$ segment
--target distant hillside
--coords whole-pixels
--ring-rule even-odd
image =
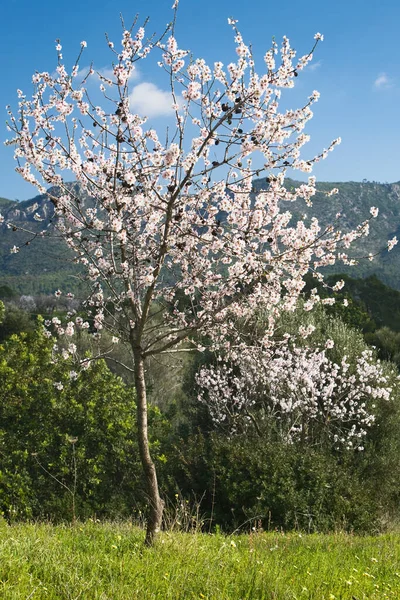
[[[288,204],[287,210],[296,210],[297,214],[307,213],[307,219],[314,215],[322,224],[332,222],[338,212],[342,212],[341,225],[343,229],[352,228],[370,215],[369,210],[371,206],[379,207],[379,217],[371,221],[371,232],[369,238],[362,241],[358,248],[360,257],[381,249],[382,253],[372,262],[365,259],[360,261],[357,267],[347,268],[339,264],[332,269],[337,272],[345,272],[353,278],[365,277],[375,274],[385,283],[393,288],[400,290],[400,244],[390,254],[385,250],[387,241],[396,234],[400,240],[400,182],[390,184],[362,181],[364,182],[318,182],[317,187],[321,192],[315,197],[312,209],[301,203]],[[51,227],[53,207],[46,195],[40,195],[26,201],[20,202],[0,198],[0,212],[9,220],[16,223],[27,231],[23,232],[8,230],[5,224],[0,225],[0,284],[7,284],[19,293],[29,294],[52,293],[59,287],[73,291],[78,284],[76,266],[71,263],[71,256],[62,242],[53,238],[43,238],[37,235],[43,229],[43,225]],[[266,189],[268,184],[265,178],[254,181],[254,190]],[[45,222],[39,223],[32,218],[37,211],[46,216]],[[287,179],[286,184],[289,189],[301,185],[298,181]],[[337,186],[339,194],[328,198],[324,193],[332,189]],[[14,245],[20,247],[18,254],[11,254],[10,250]]]
[[[400,183],[384,184],[364,181],[362,182],[317,182],[317,189],[321,191],[313,198],[313,205],[310,209],[304,203],[298,202],[294,205],[288,203],[287,210],[299,214],[306,213],[308,218],[315,216],[322,225],[334,222],[336,213],[341,212],[340,226],[342,230],[354,229],[360,222],[370,217],[370,209],[373,205],[379,209],[378,218],[371,220],[370,235],[357,243],[356,250],[351,249],[349,253],[360,258],[359,263],[356,267],[347,267],[339,263],[329,270],[333,272],[343,272],[355,278],[363,278],[376,274],[380,280],[395,289],[400,289],[400,244],[388,254],[387,247],[387,241],[397,235],[400,243]],[[255,192],[267,186],[265,179],[259,179],[254,182]],[[298,186],[302,183],[288,178],[285,183],[289,190]],[[338,187],[339,193],[327,198],[326,192]],[[370,252],[374,254],[379,252],[372,262],[366,258]]]
[[[24,231],[15,231],[7,227],[6,223],[0,226],[0,285],[7,285],[20,294],[50,294],[60,287],[66,291],[76,291],[79,286],[77,278],[78,269],[72,262],[72,255],[64,243],[50,234],[51,230],[51,221],[54,213],[53,206],[46,195],[38,195],[31,199],[23,202],[12,201],[4,199],[0,200],[0,211],[7,221],[14,223]],[[46,218],[43,222],[38,222],[33,218],[36,211]],[[9,251],[14,246],[20,247],[19,252],[15,254]],[[47,230],[48,235],[39,235],[43,230]]]
[[[307,295],[313,288],[317,287],[319,295],[323,297],[336,297],[336,303],[331,307],[326,307],[327,313],[339,316],[353,327],[361,328],[365,333],[374,331],[383,327],[387,327],[395,332],[400,333],[400,292],[382,283],[375,274],[362,279],[356,279],[342,273],[337,273],[324,278],[329,287],[320,285],[311,275],[307,275],[305,291]],[[339,292],[334,293],[331,288],[339,278],[345,280],[345,287]],[[343,302],[344,298],[353,300],[349,307],[344,307]],[[353,310],[355,304],[358,310]]]
[[[4,209],[4,208],[13,204],[13,201],[2,197],[0,197],[0,209]]]

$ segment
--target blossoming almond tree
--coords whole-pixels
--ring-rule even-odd
[[[144,28],[135,25],[123,33],[120,51],[108,40],[114,61],[109,75],[90,69],[82,83],[79,60],[86,45],[83,41],[80,56],[70,72],[63,63],[61,45],[57,43],[58,65],[54,74],[39,72],[32,76],[35,90],[31,99],[19,92],[19,110],[15,116],[9,108],[9,127],[13,134],[18,172],[44,194],[48,185],[52,186],[47,193],[54,206],[57,233],[66,241],[85,271],[93,289],[89,300],[96,330],[111,329],[115,337],[130,344],[137,397],[137,413],[140,453],[148,489],[149,511],[146,540],[150,544],[160,526],[163,508],[148,440],[145,362],[148,357],[170,351],[189,350],[197,333],[205,332],[215,347],[238,354],[246,343],[234,329],[234,319],[251,314],[255,307],[263,306],[271,317],[261,344],[269,347],[276,317],[284,310],[293,310],[302,290],[304,274],[325,265],[332,265],[336,260],[349,261],[347,250],[353,240],[368,233],[368,220],[353,231],[341,232],[337,222],[322,230],[315,218],[295,220],[288,208],[299,198],[311,205],[316,189],[314,176],[292,192],[283,187],[287,167],[310,173],[314,163],[326,157],[339,140],[315,157],[303,160],[299,152],[309,138],[303,131],[319,95],[315,90],[300,109],[279,111],[280,94],[293,86],[296,78],[307,66],[322,35],[316,34],[312,51],[298,58],[285,37],[279,50],[274,41],[257,73],[251,48],[246,44],[232,19],[236,58],[226,66],[219,62],[210,65],[179,47],[174,35],[174,22],[163,36],[146,40]],[[130,83],[137,63],[155,54],[168,80],[174,124],[162,137],[149,125],[145,114],[136,114],[130,107]],[[69,336],[83,324],[72,318],[65,328],[55,322],[55,328],[60,335]],[[103,99],[101,107],[93,101],[90,81],[99,79]],[[265,189],[256,195],[252,191],[252,179],[257,176],[265,178]],[[319,299],[314,292],[307,308]]]

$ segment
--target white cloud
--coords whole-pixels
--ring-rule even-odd
[[[159,88],[154,84],[149,82],[142,82],[133,88],[129,96],[130,107],[132,111],[137,112],[140,116],[154,117],[170,115],[173,111],[172,107],[173,101],[171,92],[165,91]]]
[[[308,66],[307,68],[312,71],[314,71],[318,69],[322,66],[322,60],[320,60],[316,62],[311,62]]]
[[[377,89],[388,89],[392,88],[394,84],[394,80],[388,76],[385,72],[381,72],[374,82],[374,87]]]

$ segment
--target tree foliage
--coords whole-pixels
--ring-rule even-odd
[[[133,511],[143,507],[144,493],[135,429],[135,392],[110,372],[103,362],[96,362],[77,379],[70,361],[54,361],[53,343],[38,329],[32,334],[13,335],[0,346],[0,510],[10,520],[26,517],[61,519],[71,519],[73,504],[75,517],[131,515]],[[151,418],[157,420],[159,413],[152,411]]]
[[[363,452],[343,452],[328,444],[312,444],[296,438],[289,444],[279,433],[279,424],[271,419],[257,420],[263,435],[250,426],[232,436],[209,420],[195,397],[176,404],[170,401],[163,416],[154,408],[150,409],[151,447],[157,462],[163,495],[173,503],[176,493],[186,506],[199,501],[205,530],[218,525],[229,532],[239,527],[249,528],[260,521],[263,527],[297,528],[307,531],[330,531],[337,528],[364,531],[380,531],[398,517],[400,412],[398,400],[377,400],[374,420],[365,437]],[[55,360],[53,342],[36,330],[27,334],[13,335],[0,345],[0,510],[9,521],[31,518],[71,521],[74,510],[76,518],[131,516],[144,509],[145,490],[140,466],[135,427],[135,403],[132,389],[110,373],[104,364],[95,362],[75,380],[72,361]],[[304,344],[318,344],[328,336],[336,341],[331,356],[337,362],[345,353],[352,365],[365,346],[362,336],[321,311],[306,313],[299,311],[285,317],[284,330],[294,333],[312,323],[316,328]],[[185,367],[188,395],[194,386],[189,363]]]

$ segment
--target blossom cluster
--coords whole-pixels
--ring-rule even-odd
[[[303,158],[302,149],[309,139],[304,130],[320,94],[314,90],[299,109],[279,110],[281,95],[294,86],[298,74],[309,65],[322,34],[316,34],[313,49],[299,58],[285,36],[280,48],[274,40],[258,73],[250,45],[246,45],[235,21],[230,19],[236,48],[235,59],[226,65],[219,61],[210,64],[180,48],[172,30],[156,42],[146,41],[143,27],[123,32],[119,53],[109,41],[114,63],[107,90],[99,73],[105,106],[94,105],[85,85],[96,75],[92,67],[83,84],[78,82],[79,60],[69,72],[62,60],[59,46],[56,73],[38,72],[33,76],[34,94],[29,100],[21,90],[17,115],[9,109],[9,128],[12,132],[18,173],[43,193],[47,192],[55,211],[55,227],[75,254],[75,261],[83,267],[93,292],[88,303],[97,332],[118,321],[118,337],[140,344],[143,357],[164,351],[187,340],[194,331],[204,330],[227,351],[226,332],[230,318],[250,315],[256,306],[264,306],[272,317],[264,339],[273,335],[275,320],[282,310],[293,310],[302,291],[306,272],[339,262],[352,263],[347,250],[356,239],[368,234],[368,219],[352,231],[341,232],[338,221],[323,229],[315,218],[295,220],[290,207],[299,199],[311,205],[317,188],[314,176],[294,190],[288,190],[284,183],[287,168],[308,172],[340,142],[339,137],[315,157]],[[149,124],[145,115],[133,113],[130,107],[130,81],[136,63],[155,53],[160,53],[159,66],[168,74],[175,128],[164,140]],[[151,306],[160,305],[166,327],[152,327]],[[309,311],[320,299],[315,289],[305,307]],[[263,177],[263,187],[256,194],[253,189],[253,177]],[[60,333],[71,332],[76,325],[69,323]],[[110,322],[107,306],[114,305]],[[152,335],[143,334],[150,322]],[[80,57],[87,44],[81,43]]]
[[[333,347],[333,341],[329,339],[324,348],[312,348],[286,343],[274,349],[243,352],[235,362],[221,362],[217,366],[203,367],[197,375],[197,382],[200,387],[199,399],[207,404],[210,414],[217,425],[223,425],[232,433],[252,428],[262,430],[264,420],[270,428],[272,420],[287,442],[299,440],[310,443],[325,443],[329,440],[336,448],[363,449],[363,441],[370,426],[374,423],[376,403],[379,399],[390,400],[392,389],[382,365],[374,356],[371,349],[365,350],[357,357],[356,364],[351,366],[348,357],[344,356],[338,364],[330,359],[327,350]]]

